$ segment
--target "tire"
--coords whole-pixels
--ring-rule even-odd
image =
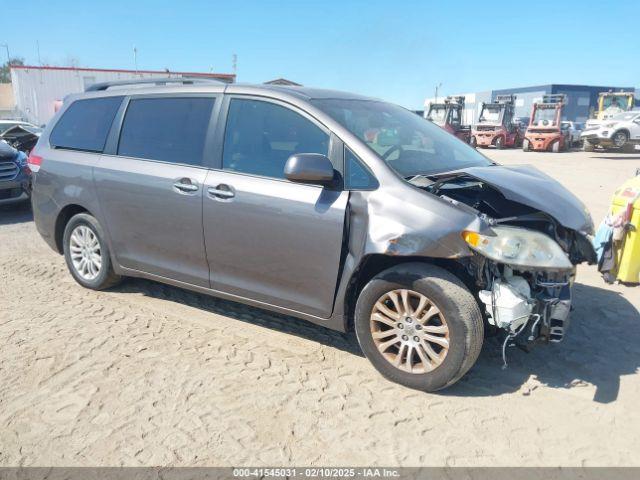
[[[595,146],[585,139],[583,142],[583,148],[582,146],[583,151],[588,152],[593,152],[595,148]]]
[[[471,136],[469,142],[470,146],[474,147],[472,148],[477,148],[477,140],[475,136]]]
[[[86,288],[97,290],[107,289],[116,285],[121,281],[121,277],[114,272],[109,249],[105,239],[104,231],[97,220],[88,213],[81,213],[72,217],[65,227],[63,238],[64,257],[70,272],[74,279],[81,285]],[[86,271],[77,265],[82,260],[93,265],[93,269],[87,267]],[[88,261],[89,256],[93,258],[100,257],[100,265],[96,268],[94,263]],[[98,245],[92,247],[88,245]]]
[[[629,139],[629,135],[624,131],[620,131],[615,133],[612,137],[612,140],[614,144],[614,146],[618,148],[623,149],[627,143]]]
[[[524,152],[529,152],[530,150],[530,144],[529,140],[525,138],[522,143],[522,148]]]
[[[496,138],[495,144],[495,148],[500,150],[504,148],[504,137],[500,136]]]
[[[560,150],[560,142],[558,139],[551,144],[551,151],[554,153],[558,153]]]
[[[484,332],[483,319],[475,298],[458,278],[442,268],[422,263],[407,263],[386,270],[374,277],[362,290],[356,303],[355,328],[359,343],[365,355],[379,372],[387,379],[413,389],[431,392],[450,386],[460,379],[475,363],[482,347]],[[388,295],[399,290],[410,291],[410,308],[416,315],[412,322],[401,314],[398,320],[392,320],[392,325],[376,321],[380,313],[378,306],[386,297],[389,306],[394,304]],[[438,344],[430,343],[431,353],[419,346],[424,340],[414,335],[436,336],[444,332],[428,333],[444,326],[447,330],[448,349],[442,348],[437,352]],[[426,311],[419,331],[416,321],[421,317],[417,311],[422,295],[429,301],[422,311]],[[431,361],[436,352],[439,356],[438,361],[426,368],[423,358]],[[391,357],[399,355],[403,361],[400,366],[393,366]],[[400,333],[376,340],[374,334],[382,335],[391,331]],[[397,343],[385,348],[380,342],[389,342],[397,338]],[[436,313],[425,319],[433,307],[437,307]],[[408,342],[414,341],[413,350],[409,350]],[[407,331],[406,341],[399,335]],[[381,318],[391,319],[384,314]],[[375,330],[382,326],[385,330]],[[407,352],[411,352],[409,361]]]

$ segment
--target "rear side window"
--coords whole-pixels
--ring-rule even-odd
[[[198,166],[203,164],[203,154],[207,132],[215,99],[210,97],[184,97],[182,98],[144,98],[130,100],[123,122],[118,149],[118,155]]]
[[[284,178],[284,166],[290,156],[297,153],[315,153],[327,155],[329,146],[329,136],[312,122],[303,116],[287,108],[273,103],[255,100],[233,99],[230,104],[225,135],[223,159],[223,169],[275,178]]]
[[[64,113],[53,129],[49,140],[52,147],[83,151],[96,152],[103,152],[108,133],[114,118],[123,98],[124,97],[105,97],[92,99],[78,100],[71,104]]]

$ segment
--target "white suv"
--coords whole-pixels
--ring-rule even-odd
[[[581,134],[585,151],[593,151],[596,146],[607,148],[615,148],[633,151],[636,144],[640,144],[640,110],[634,110],[616,114],[609,119],[597,124],[588,124]]]

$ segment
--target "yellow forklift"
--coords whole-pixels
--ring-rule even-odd
[[[610,118],[615,114],[625,112],[633,109],[635,102],[635,96],[634,92],[626,92],[622,91],[616,92],[611,91],[607,92],[601,92],[598,97],[597,109],[593,113],[592,118],[598,120],[606,120]]]

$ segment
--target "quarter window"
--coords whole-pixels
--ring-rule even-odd
[[[112,123],[123,97],[106,97],[91,99],[77,100],[69,106],[55,126],[50,136],[50,143],[53,147],[101,153],[104,149],[107,136]]]
[[[378,182],[369,170],[356,155],[347,148],[345,148],[345,188],[349,190],[372,190],[377,188]]]
[[[315,153],[327,155],[329,146],[329,136],[312,122],[296,112],[277,104],[256,100],[232,99],[230,104],[225,135],[223,159],[223,169],[275,178],[284,178],[284,167],[288,158],[295,153]]]
[[[203,154],[207,132],[215,99],[210,97],[185,97],[181,98],[143,98],[131,100],[128,106],[121,132],[118,150],[118,155],[198,166],[203,164]]]

